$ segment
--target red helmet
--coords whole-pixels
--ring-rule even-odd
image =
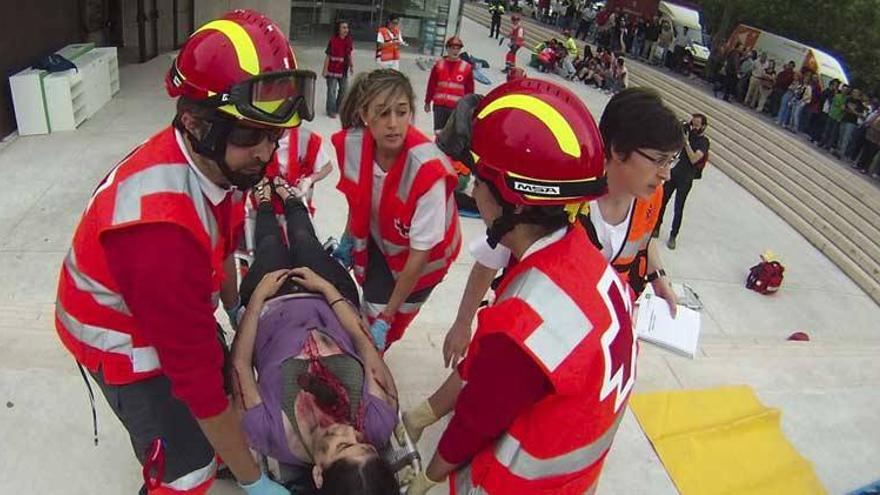
[[[204,103],[236,118],[274,127],[296,127],[302,119],[310,120],[313,116],[315,73],[308,71],[299,71],[293,51],[285,36],[278,26],[261,13],[250,10],[234,10],[196,30],[181,49],[166,77],[166,89],[171,97],[185,96]]]
[[[599,130],[589,111],[580,99],[567,88],[545,80],[535,79],[521,79],[502,84],[484,97],[475,111],[471,148],[474,154],[476,174],[480,179],[492,184],[506,203],[547,206],[587,202],[606,193],[607,187],[605,176],[603,144]]]
[[[461,39],[457,36],[454,35],[448,39],[445,46],[448,47],[452,45],[458,45],[459,47],[463,47],[463,43]]]

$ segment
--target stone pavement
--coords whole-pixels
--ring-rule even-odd
[[[784,432],[802,454],[812,461],[830,493],[841,493],[880,477],[880,429],[876,413],[880,397],[878,306],[804,239],[757,200],[716,170],[710,168],[693,190],[677,251],[661,250],[672,279],[693,285],[706,305],[700,355],[692,361],[643,344],[637,390],[705,387],[726,384],[750,384],[768,406],[782,408]],[[131,148],[170,122],[174,104],[164,94],[163,79],[171,57],[164,55],[146,64],[122,68],[122,91],[110,104],[75,132],[19,138],[0,145],[0,171],[7,185],[0,197],[0,329],[0,399],[7,405],[0,413],[0,435],[5,444],[0,459],[3,493],[136,494],[140,475],[125,434],[101,397],[97,397],[101,445],[93,446],[88,398],[77,368],[57,340],[53,327],[53,305],[58,271],[74,227],[94,186]],[[444,335],[454,316],[472,259],[464,252],[403,340],[387,354],[406,408],[431,393],[446,375],[440,354]],[[600,494],[673,494],[677,492],[632,415],[626,416],[604,470]],[[768,247],[780,254],[787,268],[785,285],[777,296],[763,297],[742,288],[746,271]],[[317,229],[321,237],[340,233],[347,210],[335,187],[336,171],[316,188]],[[504,50],[487,37],[487,30],[464,19],[461,33],[468,52],[490,61],[489,77],[498,83]],[[419,100],[423,97],[428,75],[415,65],[415,55],[406,54],[401,69],[412,78]],[[303,67],[318,69],[323,61],[323,41],[296,49]],[[598,118],[609,96],[578,84],[572,86]],[[355,62],[358,69],[372,68],[372,45],[360,43]],[[424,456],[431,456],[442,429],[429,429],[420,444]],[[328,137],[339,125],[321,114],[311,126]],[[484,229],[478,220],[462,219],[466,242]],[[793,331],[807,331],[814,340],[809,343],[787,343],[783,339]],[[230,482],[218,482],[212,494],[240,493]],[[431,117],[420,110],[415,123],[424,130],[431,130]],[[316,106],[322,110],[325,85],[319,80]],[[521,66],[528,54],[520,53]]]

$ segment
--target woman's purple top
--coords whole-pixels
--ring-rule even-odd
[[[259,320],[254,350],[254,363],[258,373],[258,382],[262,403],[246,411],[243,420],[243,427],[252,447],[261,453],[272,457],[285,464],[308,465],[309,461],[295,457],[289,448],[283,425],[281,369],[283,361],[301,354],[309,329],[319,329],[333,339],[343,353],[354,358],[363,366],[363,362],[355,351],[350,337],[324,299],[317,297],[297,297],[269,302]],[[369,386],[365,372],[362,402],[364,409],[364,433],[366,441],[378,448],[386,444],[389,440],[398,418],[396,409],[381,399],[368,393]]]

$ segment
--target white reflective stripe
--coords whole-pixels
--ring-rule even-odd
[[[456,495],[485,495],[488,493],[479,486],[474,487],[471,477],[471,465],[468,464],[456,472]]]
[[[366,250],[368,246],[368,242],[367,238],[360,238],[352,237],[353,241],[353,251],[362,251]]]
[[[361,149],[363,138],[363,129],[349,130],[346,134],[344,142],[344,155],[343,174],[345,178],[354,183],[358,183],[360,176],[360,171]]]
[[[618,257],[625,259],[635,257],[648,243],[650,236],[650,232],[639,239],[627,241],[624,245]]]
[[[133,175],[118,183],[112,220],[112,226],[139,220],[141,216],[141,207],[143,198],[149,195],[168,192],[185,194],[189,197],[196,212],[205,230],[209,234],[212,248],[217,244],[219,233],[213,214],[209,211],[206,200],[200,186],[198,178],[188,165],[182,164],[157,164]]]
[[[509,433],[505,433],[496,444],[494,453],[496,460],[513,474],[521,478],[532,481],[581,472],[596,463],[610,448],[617,430],[624,414],[619,412],[614,422],[599,438],[589,444],[558,456],[547,458],[539,458],[532,455],[523,448],[519,440]]]
[[[305,161],[307,157],[309,141],[310,142],[312,133],[300,127],[298,127],[290,130],[293,132],[298,132],[297,155],[300,167],[299,175],[302,175],[302,168],[306,165]]]
[[[329,56],[330,61],[335,62],[344,62],[345,58],[343,57]]]
[[[518,298],[524,301],[543,321],[525,340],[525,344],[548,369],[552,373],[587,336],[594,326],[569,295],[545,274],[536,268],[531,268],[523,273],[513,281],[499,298],[498,302],[513,298]]]
[[[396,256],[403,253],[409,249],[409,245],[402,245],[398,244],[385,240],[380,244],[381,250],[386,256]]]
[[[66,311],[59,301],[56,305],[56,315],[66,330],[75,338],[82,343],[105,352],[124,355],[130,358],[135,372],[147,372],[159,369],[160,365],[155,349],[149,346],[138,348],[133,347],[130,335],[115,330],[82,323]]]
[[[399,200],[405,203],[411,191],[416,178],[422,165],[432,160],[440,160],[447,172],[454,173],[454,170],[447,156],[440,151],[433,142],[427,142],[422,144],[415,146],[409,150],[407,160],[398,185],[397,194]]]
[[[354,275],[357,277],[361,277],[365,276],[365,268],[361,266],[355,265],[353,268]]]
[[[387,304],[364,301],[362,305],[363,310],[366,315],[374,318],[381,314],[386,309]],[[403,302],[396,313],[407,314],[417,313],[425,302]]]
[[[181,491],[190,490],[197,487],[214,478],[217,468],[216,456],[208,465],[186,474],[170,483],[162,483],[162,486],[170,488],[174,490]]]
[[[598,477],[593,483],[584,493],[584,495],[594,495],[596,492],[598,485]]]
[[[279,166],[279,170],[278,175],[285,178],[287,177],[289,166],[290,133],[296,131],[293,129],[289,132],[285,132],[279,140],[277,148],[287,150],[287,153],[276,153]]]
[[[98,281],[93,279],[80,271],[76,262],[75,253],[72,247],[68,253],[68,255],[65,259],[64,264],[67,269],[77,288],[82,291],[90,293],[97,303],[101,305],[130,316],[131,314],[121,295],[112,291]]]

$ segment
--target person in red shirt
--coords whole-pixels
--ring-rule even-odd
[[[327,93],[325,109],[327,114],[330,118],[336,118],[338,110],[347,90],[348,75],[354,73],[353,61],[352,57],[353,45],[348,23],[344,21],[337,21],[334,34],[329,41],[325,52],[326,56],[324,61],[323,74],[327,83]]]
[[[513,14],[511,17],[512,24],[509,36],[509,50],[505,58],[505,68],[502,72],[506,73],[516,67],[516,52],[524,45],[525,41],[524,29],[521,18],[519,14]]]
[[[466,95],[474,93],[475,87],[472,66],[458,57],[464,45],[458,36],[453,36],[446,41],[447,55],[437,61],[432,70],[428,82],[425,99],[425,112],[431,112],[433,103],[434,123],[434,129],[436,133],[444,127],[459,100]]]
[[[261,179],[284,131],[312,118],[315,73],[297,70],[293,51],[278,26],[257,11],[235,10],[197,30],[181,49],[166,77],[167,92],[178,101],[173,124],[148,140],[113,169],[96,189],[78,226],[60,276],[56,309],[56,328],[60,338],[82,368],[86,367],[129,434],[136,458],[144,465],[145,481],[141,494],[206,494],[215,478],[218,454],[249,495],[281,495],[289,492],[268,478],[251,455],[235,409],[230,406],[224,384],[225,344],[214,314],[219,299],[228,310],[239,306],[232,257],[243,223],[242,193]]]

